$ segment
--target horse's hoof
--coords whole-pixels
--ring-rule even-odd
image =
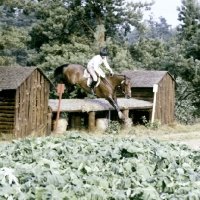
[[[120,119],[124,121],[125,119],[125,118],[121,111],[117,113],[119,114],[118,115]]]

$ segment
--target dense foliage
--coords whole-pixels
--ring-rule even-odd
[[[7,0],[0,2],[0,65],[11,66],[11,65],[30,66],[37,66],[42,68],[50,79],[52,79],[52,72],[56,67],[65,63],[77,63],[86,66],[90,58],[94,55],[98,53],[100,48],[106,48],[109,53],[109,57],[108,61],[115,73],[119,73],[125,69],[166,70],[173,76],[177,83],[176,92],[176,118],[181,121],[187,124],[195,122],[195,118],[199,118],[200,104],[200,81],[200,59],[199,45],[200,24],[199,26],[200,8],[198,0],[182,0],[182,5],[178,9],[179,13],[177,17],[181,23],[174,29],[167,23],[166,19],[161,16],[159,21],[155,21],[152,14],[146,21],[142,21],[143,13],[151,7],[152,3],[141,3],[133,1],[117,0],[105,0],[101,1],[97,0],[92,1],[88,0],[81,1],[65,0],[56,0],[52,1],[44,0],[37,1],[33,0]],[[67,97],[78,97],[83,92],[76,88],[75,93],[64,95]]]
[[[23,140],[14,141],[10,144],[1,144],[0,149],[0,195],[1,199],[16,199],[21,200],[30,199],[60,199],[81,200],[85,199],[89,200],[102,199],[115,199],[123,200],[127,199],[138,200],[181,199],[200,199],[200,182],[199,151],[193,151],[185,145],[172,144],[168,143],[161,143],[157,141],[149,139],[143,142],[135,140],[134,137],[114,137],[98,138],[82,136],[76,133],[71,133],[61,138],[53,137],[31,139],[27,138]]]

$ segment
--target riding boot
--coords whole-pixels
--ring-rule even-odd
[[[97,81],[92,81],[90,88],[91,94],[95,96],[96,96],[95,91],[94,93],[94,88],[97,83]]]

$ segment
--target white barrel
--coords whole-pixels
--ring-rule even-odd
[[[109,120],[105,118],[100,118],[96,119],[96,129],[99,130],[104,131],[108,128]]]
[[[57,128],[57,132],[55,133],[64,133],[66,131],[68,124],[67,120],[65,119],[59,119],[58,122]],[[54,122],[54,133],[56,130],[56,119]]]

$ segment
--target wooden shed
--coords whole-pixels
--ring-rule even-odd
[[[1,66],[0,69],[0,133],[14,134],[17,137],[23,137],[31,134],[35,132],[37,133],[40,132],[46,134],[50,131],[52,131],[48,129],[48,105],[49,93],[51,82],[45,75],[42,70],[36,67],[19,67]]]
[[[130,70],[126,70],[121,73],[131,78],[132,97],[141,100],[148,101],[153,103],[154,95],[153,89],[153,85],[156,84],[158,85],[158,90],[156,96],[155,118],[156,119],[160,120],[162,124],[169,124],[174,122],[174,114],[175,92],[175,81],[168,71],[144,71],[140,70],[136,71]],[[134,114],[135,117],[138,113],[138,115],[141,116],[141,111],[138,111],[140,112]]]

